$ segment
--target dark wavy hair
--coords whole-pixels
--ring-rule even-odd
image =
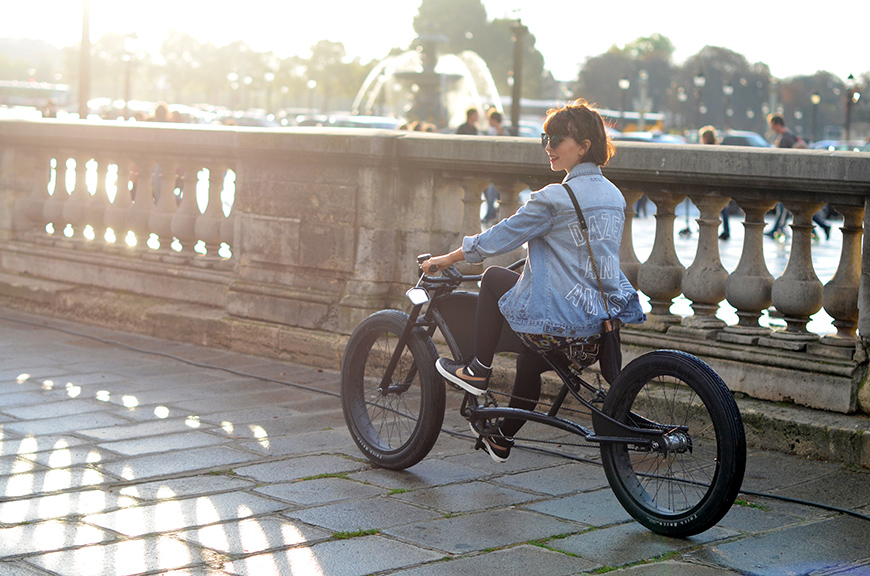
[[[606,133],[603,119],[596,109],[585,100],[581,98],[560,108],[549,109],[543,126],[545,133],[552,136],[556,135],[569,136],[579,143],[585,140],[589,140],[591,145],[582,161],[591,162],[599,166],[605,166],[615,154],[615,146]]]

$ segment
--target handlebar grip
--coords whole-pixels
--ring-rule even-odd
[[[421,254],[416,257],[418,264],[421,264],[432,257],[432,255],[428,253],[424,254]]]

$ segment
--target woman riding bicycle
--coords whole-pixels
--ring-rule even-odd
[[[612,156],[615,148],[606,134],[602,117],[582,99],[573,103],[548,112],[541,140],[553,170],[568,173],[562,182],[572,188],[588,224],[590,242],[608,307],[604,302],[572,201],[562,184],[551,184],[532,194],[530,200],[513,215],[480,234],[464,238],[462,246],[449,253],[431,258],[420,265],[424,271],[442,270],[462,260],[473,264],[528,244],[528,258],[522,275],[502,267],[489,267],[482,276],[475,321],[475,356],[459,361],[442,358],[435,363],[438,371],[451,383],[478,397],[486,393],[495,351],[505,319],[530,350],[519,356],[511,407],[532,409],[539,398],[541,386],[540,374],[550,368],[538,352],[570,345],[589,348],[588,365],[595,361],[599,335],[607,316],[625,323],[641,323],[645,319],[635,290],[620,269],[619,248],[623,230],[625,202],[621,192],[602,175],[601,168]],[[485,449],[496,462],[504,462],[523,420],[506,420],[499,425],[499,434],[482,438]]]

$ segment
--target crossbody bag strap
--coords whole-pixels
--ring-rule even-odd
[[[571,200],[578,217],[581,231],[584,236],[592,264],[593,270],[595,274],[600,292],[608,318],[612,320],[609,310],[609,306],[603,288],[603,286],[591,247],[587,223],[577,200],[572,190],[567,184],[563,184]]]

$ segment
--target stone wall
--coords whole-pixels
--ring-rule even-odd
[[[479,230],[480,192],[492,181],[502,193],[502,216],[517,209],[519,191],[560,179],[547,168],[538,142],[512,138],[478,138],[386,131],[307,129],[267,129],[45,121],[0,121],[0,294],[4,304],[188,341],[286,357],[336,368],[345,338],[363,317],[384,307],[405,308],[403,293],[416,280],[414,258],[419,252],[443,252],[456,246],[463,235]],[[870,411],[866,351],[855,329],[867,325],[870,295],[864,287],[869,267],[862,242],[866,200],[870,191],[870,155],[862,153],[639,144],[624,143],[605,172],[622,190],[629,205],[621,258],[625,273],[650,300],[649,322],[623,332],[628,358],[653,348],[668,347],[694,352],[712,364],[733,389],[761,399],[787,401],[836,412]],[[812,269],[812,214],[827,203],[843,213],[843,245],[836,275],[823,286]],[[765,213],[780,200],[794,213],[788,265],[777,279],[767,271],[762,233]],[[720,263],[718,237],[719,211],[732,198],[746,214],[741,263],[729,274]],[[675,208],[688,196],[700,210],[698,243],[694,263],[686,270],[674,251]],[[631,206],[645,193],[656,206],[655,242],[644,263],[634,253]],[[823,307],[833,319],[837,334],[821,337],[805,328],[809,317]],[[738,310],[739,323],[728,327],[714,315],[723,298]],[[669,312],[674,299],[683,295],[692,302],[692,314],[684,318]],[[770,311],[785,317],[786,329],[771,330],[758,323]],[[518,251],[495,261],[505,264],[523,255]]]

